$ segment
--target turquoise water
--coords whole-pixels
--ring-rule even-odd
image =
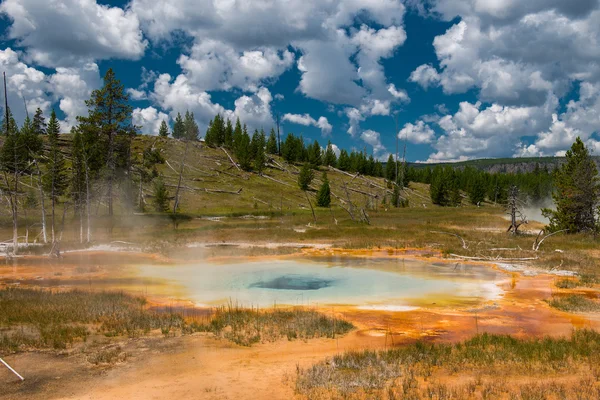
[[[209,263],[205,262],[187,265],[165,266],[142,266],[138,273],[140,277],[166,280],[167,285],[173,289],[173,294],[189,299],[201,306],[214,306],[232,302],[244,306],[269,307],[275,305],[353,305],[369,309],[407,310],[428,305],[457,304],[465,303],[470,304],[495,299],[502,295],[502,290],[496,285],[507,277],[489,267],[467,266],[456,264],[430,264],[418,261],[379,259],[357,259],[350,257],[336,257],[332,259],[314,259],[276,260],[236,263]]]

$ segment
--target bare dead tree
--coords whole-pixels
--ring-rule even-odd
[[[174,205],[173,210],[173,214],[176,214],[179,203],[179,195],[181,187],[183,175],[184,170],[186,161],[189,144],[189,140],[185,140],[185,145],[184,154],[179,174],[177,189],[176,189]]]
[[[310,200],[308,196],[307,191],[304,191],[304,193],[308,202],[309,206],[310,206],[313,217],[313,219],[316,226],[317,222],[317,221],[314,209]]]
[[[520,195],[520,191],[518,187],[513,185],[509,188],[509,192],[507,208],[507,213],[510,217],[511,224],[507,230],[507,232],[511,232],[514,236],[515,235],[519,234],[518,230],[521,225],[528,223],[527,217],[521,211],[523,204],[519,197]]]
[[[45,206],[44,201],[44,195],[41,177],[41,172],[37,161],[35,161],[36,168],[37,172],[37,183],[39,192],[41,209],[41,222],[42,236],[45,244],[47,242],[46,218]]]

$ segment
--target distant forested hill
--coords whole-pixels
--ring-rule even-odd
[[[451,166],[457,168],[464,168],[470,166],[489,173],[516,173],[533,172],[538,164],[541,169],[545,167],[550,171],[564,163],[565,157],[539,157],[537,158],[509,158],[487,159],[482,159],[451,163],[437,163],[433,164],[419,163],[408,163],[408,166],[415,168],[424,168],[428,167],[433,168],[438,165],[443,166]],[[600,170],[600,157],[596,156],[594,159]]]

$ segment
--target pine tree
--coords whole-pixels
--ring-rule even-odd
[[[243,133],[241,124],[239,118],[237,118],[235,128],[233,134],[233,150],[236,151],[242,141],[242,137]]]
[[[65,166],[65,161],[60,149],[58,141],[60,126],[56,114],[53,109],[49,120],[47,130],[49,146],[49,151],[47,157],[47,171],[42,180],[43,184],[44,190],[50,197],[52,206],[51,223],[52,242],[56,243],[55,213],[55,209],[60,197],[64,194],[68,186],[68,181],[67,172]]]
[[[321,165],[321,148],[318,142],[318,141],[315,140],[311,146],[309,146],[308,153],[308,160],[311,165],[313,168],[318,166]]]
[[[449,205],[449,191],[445,179],[444,172],[442,168],[438,166],[434,169],[430,186],[430,196],[433,204],[444,206]]]
[[[295,144],[295,138],[293,134],[288,134],[282,146],[281,153],[282,151],[282,156],[286,161],[290,163],[296,161]]]
[[[485,183],[481,175],[477,175],[473,177],[469,187],[468,194],[470,202],[474,205],[478,205],[485,200],[486,190]]]
[[[46,134],[47,125],[42,111],[40,108],[37,108],[32,123],[33,133],[40,135]]]
[[[217,147],[223,145],[225,133],[225,127],[221,115],[217,114],[212,121],[205,137],[205,141],[208,146],[213,147]]]
[[[338,168],[343,171],[347,172],[351,170],[351,161],[347,152],[345,149],[341,149],[340,155],[338,159]]]
[[[169,194],[161,175],[154,180],[153,189],[153,202],[155,211],[160,212],[167,212],[170,210],[169,201]]]
[[[232,124],[230,119],[227,119],[227,121],[224,134],[224,146],[229,149],[233,149],[233,137],[234,133]]]
[[[299,188],[305,191],[308,190],[311,183],[314,178],[314,173],[309,163],[304,163],[304,164],[299,174],[298,181]]]
[[[193,113],[186,111],[184,122],[184,139],[193,141],[198,140],[199,128],[195,120]]]
[[[174,123],[172,135],[174,139],[180,139],[184,138],[185,134],[185,127],[183,119],[180,113],[178,112]]]
[[[253,134],[251,139],[250,150],[250,157],[253,161],[255,159],[258,152],[258,148],[260,144],[260,134],[258,130],[255,130]]]
[[[236,156],[241,169],[248,171],[251,169],[252,159],[250,155],[250,138],[247,132],[246,126],[244,125],[243,131],[239,140],[236,150]]]
[[[261,130],[260,134],[258,136],[256,147],[256,152],[254,158],[254,170],[260,174],[263,171],[266,164],[265,141],[266,141],[264,131]]]
[[[8,108],[8,111],[3,110],[2,116],[2,133],[3,135],[8,136],[12,134],[15,134],[19,132],[19,129],[17,124],[13,116],[12,112],[10,108]],[[6,114],[8,114],[8,119],[7,121]]]
[[[396,173],[395,168],[395,164],[394,155],[390,154],[386,163],[386,167],[385,174],[386,179],[391,182],[395,180]]]
[[[132,123],[131,118],[133,109],[129,101],[129,96],[125,90],[123,85],[116,77],[111,67],[106,73],[103,79],[103,88],[93,91],[90,99],[85,102],[88,109],[88,117],[77,117],[81,124],[87,125],[86,129],[95,130],[98,137],[103,136],[107,139],[104,155],[105,175],[107,181],[108,215],[113,216],[114,186],[118,178],[117,174],[119,170],[123,171],[122,176],[126,177],[126,185],[129,184],[131,173],[131,144],[133,136],[137,134],[137,129]],[[128,193],[126,186],[124,193]]]
[[[393,206],[398,208],[401,204],[400,191],[399,185],[395,184],[393,186],[393,190],[392,199],[391,201]]]
[[[327,166],[331,166],[335,167],[337,164],[337,157],[334,151],[331,141],[328,141],[328,144],[325,153],[323,161],[323,165]]]
[[[159,130],[159,136],[162,137],[168,137],[169,133],[169,130],[166,121],[163,120],[161,123]]]
[[[566,163],[562,165],[555,175],[554,181],[556,189],[552,196],[557,210],[543,209],[543,215],[549,218],[550,222],[548,227],[550,231],[566,230],[570,233],[596,231],[598,227],[597,214],[598,201],[600,196],[600,187],[597,168],[582,140],[578,137],[570,149],[566,153]]]
[[[275,155],[278,154],[277,141],[275,130],[272,128],[270,132],[268,140],[266,146],[266,150],[267,154]]]
[[[327,175],[324,171],[323,173],[322,180],[323,182],[317,194],[317,206],[322,207],[329,207],[331,203],[331,194],[330,187]]]

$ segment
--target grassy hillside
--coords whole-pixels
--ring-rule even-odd
[[[251,172],[244,172],[235,167],[225,152],[218,148],[210,148],[200,143],[194,143],[190,145],[184,172],[184,188],[181,201],[181,212],[194,215],[227,215],[256,210],[261,212],[272,211],[310,210],[306,195],[297,184],[300,166],[287,163],[277,155],[261,175]],[[390,202],[392,191],[381,178],[356,176],[332,169],[321,167],[319,171],[315,171],[315,178],[307,194],[314,208],[316,199],[315,195],[322,182],[322,172],[326,172],[331,186],[333,205],[348,207],[348,195],[354,205],[369,210],[383,207]],[[135,153],[139,153],[152,144],[161,151],[166,160],[166,164],[158,166],[169,188],[171,195],[175,194],[185,143],[171,139],[140,136],[135,139],[134,144]],[[409,201],[409,206],[416,207],[431,203],[425,188],[407,191],[404,195]],[[151,185],[146,185],[143,190],[149,202],[152,190]],[[348,194],[344,188],[345,181]]]

